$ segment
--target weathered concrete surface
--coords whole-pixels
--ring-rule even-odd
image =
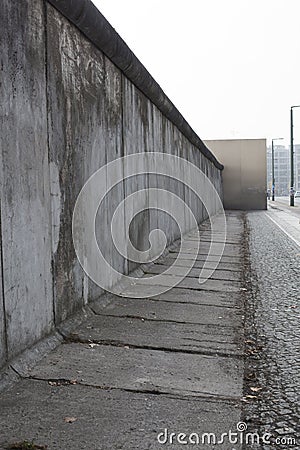
[[[47,9],[47,35],[49,127],[49,154],[51,159],[52,218],[59,228],[56,232],[57,240],[53,248],[55,287],[54,285],[56,322],[63,320],[82,304],[83,296],[85,302],[97,298],[101,292],[92,282],[87,281],[79,265],[70,239],[72,214],[78,193],[91,174],[107,163],[123,155],[159,151],[183,157],[205,170],[213,180],[221,194],[220,173],[210,168],[212,162],[205,159],[200,153],[142,92],[113,65],[110,60],[80,33],[70,22],[48,4]],[[184,186],[175,180],[167,179],[161,180],[158,176],[143,174],[119,184],[117,188],[106,197],[105,204],[99,210],[96,222],[96,233],[101,250],[107,261],[122,274],[135,269],[140,262],[130,262],[130,253],[126,262],[116,250],[112,242],[110,226],[112,217],[117,205],[135,191],[163,184],[163,188],[175,193],[186,201]],[[133,246],[141,250],[148,248],[150,231],[156,227],[165,232],[168,244],[180,236],[178,227],[167,214],[159,214],[155,211],[147,209],[149,205],[146,197],[144,206],[145,210],[132,220],[129,233]],[[198,207],[193,199],[194,210],[198,223],[204,219],[203,206]],[[148,171],[146,160],[141,160],[135,169],[138,174]],[[124,249],[127,245],[125,236],[124,223],[120,223],[119,228]],[[191,225],[186,218],[183,232],[189,231]],[[125,208],[125,218],[133,216],[130,208]],[[104,288],[111,288],[112,280],[108,277]],[[153,251],[161,247],[158,239]],[[58,209],[55,205],[59,202],[60,214],[56,217]],[[90,217],[94,211],[88,211]],[[89,70],[81,70],[85,66]]]
[[[223,259],[219,264],[217,270],[217,271],[221,270],[225,271],[236,272],[240,273],[241,271],[241,266],[240,262],[223,262]],[[173,262],[175,257],[174,254],[173,255],[169,255],[163,260],[164,264],[161,263],[162,260],[157,260],[157,264],[156,262],[154,266],[152,266],[151,270],[155,270],[155,266],[158,265],[158,266],[163,265],[171,265]],[[194,262],[192,270],[202,268],[206,260],[204,256],[199,255],[196,261]],[[187,258],[183,258],[178,262],[178,266],[180,266],[185,267],[188,262]],[[211,269],[212,263],[211,265],[209,261],[206,266]],[[199,275],[199,270],[198,273]]]
[[[226,325],[178,323],[170,321],[154,321],[105,316],[100,318],[95,318],[87,324],[81,326],[73,333],[68,337],[71,341],[87,343],[92,342],[106,344],[112,344],[124,346],[131,346],[139,348],[148,348],[163,349],[173,351],[185,351],[195,353],[230,355],[242,355],[242,344],[237,333],[236,329]]]
[[[241,278],[241,272],[238,271],[232,272],[228,270],[216,270],[210,279],[224,280],[231,281],[239,281]],[[162,264],[156,264],[144,270],[145,274],[159,274],[164,272],[169,266]],[[184,273],[183,266],[178,267],[174,267],[170,273],[173,275],[181,275]],[[195,278],[199,277],[200,270],[196,268],[192,268],[187,277]]]
[[[122,123],[121,86],[121,75],[119,70],[56,10],[47,4],[47,17],[49,117],[49,149],[52,171],[52,202],[59,202],[58,218],[53,218],[58,225],[53,251],[55,278],[55,307],[57,324],[65,319],[87,300],[100,295],[102,291],[86,279],[75,254],[72,238],[72,215],[77,197],[84,184],[92,174],[110,160],[121,156]],[[125,195],[121,184],[100,211],[102,221],[97,223],[97,232],[101,249],[109,262],[113,261],[119,272],[124,273],[124,260],[113,248],[110,237],[110,213]],[[56,209],[52,206],[52,211],[57,214]],[[109,286],[111,280],[107,280]]]
[[[242,260],[240,256],[236,256],[228,255],[224,254],[221,261],[223,263],[234,263],[240,266],[241,266],[242,262]],[[202,252],[204,253],[199,253],[196,259],[196,261],[206,261],[207,257],[207,251]],[[175,250],[170,252],[168,256],[171,258],[176,259],[178,256],[178,252],[179,251]],[[193,255],[189,253],[184,253],[183,255],[184,259],[193,259]],[[214,261],[219,260],[218,256],[216,255],[211,255],[209,260]]]
[[[86,385],[96,386],[100,388],[123,389],[134,391],[140,390],[161,393],[206,397],[222,397],[235,400],[239,399],[241,387],[240,383],[243,377],[241,369],[234,358],[216,357],[183,353],[177,353],[175,356],[173,352],[129,348],[124,351],[124,347],[106,346],[98,345],[92,348],[88,345],[75,344],[63,345],[43,362],[30,372],[31,377],[39,379],[58,379],[75,380]]]
[[[239,257],[240,255],[240,246],[237,244],[226,244],[223,252],[223,256],[226,257]],[[199,254],[207,254],[210,246],[210,243],[205,242],[201,242],[200,245],[199,250]],[[193,246],[194,248],[195,246],[195,241],[190,239],[187,243],[188,247],[184,249],[184,254],[188,254],[192,253]],[[170,252],[175,252],[176,254],[176,250],[172,251],[171,249]],[[212,255],[216,254],[217,253],[213,252]]]
[[[105,390],[78,385],[60,386],[51,386],[46,382],[27,380],[18,384],[18,396],[12,396],[10,391],[0,398],[1,434],[1,449],[7,443],[17,442],[21,439],[33,440],[39,444],[48,444],[50,450],[95,450],[115,450],[119,449],[132,450],[157,450],[160,446],[157,441],[157,436],[166,428],[171,432],[199,433],[212,432],[220,434],[230,429],[235,430],[240,417],[240,409],[237,403],[227,400],[221,402],[214,399],[192,399],[188,397],[177,398],[169,395],[153,395],[145,393],[136,393],[119,390]],[[164,447],[179,450],[183,446],[175,443]],[[72,423],[65,423],[65,417],[73,417],[77,420]],[[217,446],[223,450],[228,450],[228,444]],[[196,448],[208,449],[207,443]],[[240,446],[234,446],[238,450]]]
[[[190,277],[184,278],[181,282],[181,278],[177,276],[167,275],[162,275],[160,278],[159,285],[149,274],[149,277],[143,277],[145,278],[149,278],[149,284],[147,279],[146,285],[140,281],[133,282],[131,285],[120,289],[120,295],[128,297],[134,297],[136,293],[141,292],[145,292],[147,296],[151,296],[151,292],[155,293],[159,292],[161,287],[167,287],[171,288],[175,285],[180,288],[187,288],[193,290],[206,290],[218,292],[220,291],[225,292],[240,292],[239,282],[212,280],[209,279],[201,284],[199,282],[199,278],[192,278]]]
[[[219,292],[216,296],[216,292],[212,291],[200,290],[190,290],[192,289],[174,287],[171,291],[165,292],[156,296],[151,299],[160,300],[166,302],[177,303],[182,304],[186,303],[203,305],[207,305],[232,308],[242,308],[240,293],[232,293]]]
[[[151,299],[139,299],[121,298],[111,294],[91,303],[93,313],[73,330],[60,328],[66,338],[65,342],[28,372],[20,366],[19,371],[24,379],[9,392],[0,396],[0,414],[1,428],[0,447],[9,442],[36,439],[37,443],[47,445],[52,449],[108,449],[143,450],[160,448],[156,437],[167,428],[169,433],[198,433],[213,432],[220,438],[221,434],[233,430],[241,419],[241,402],[243,391],[244,353],[242,280],[233,282],[239,285],[236,292],[223,292],[219,281],[211,279],[210,283],[217,285],[214,291],[177,288]],[[243,221],[239,213],[229,219],[242,238],[243,232]],[[226,450],[233,448],[227,442],[217,447]],[[178,449],[183,446],[176,443],[165,447]],[[73,423],[66,423],[64,417],[76,418]],[[201,448],[211,448],[207,441]],[[241,446],[235,444],[234,449],[240,450]]]
[[[0,368],[7,365],[22,352],[50,334],[65,320],[89,302],[94,300],[104,292],[88,279],[77,260],[73,246],[71,228],[73,211],[77,196],[84,184],[95,171],[117,158],[134,153],[144,154],[153,150],[183,157],[204,171],[222,196],[221,167],[192,130],[186,135],[194,138],[189,140],[170,119],[173,110],[168,110],[168,119],[161,111],[105,54],[56,9],[44,0],[27,0],[15,2],[4,0],[0,12],[1,70],[1,142],[0,170],[1,208],[1,235],[3,262],[0,290],[4,297],[0,303]],[[107,196],[96,217],[96,233],[99,245],[106,259],[122,276],[139,265],[123,258],[114,247],[110,232],[111,219],[116,208],[125,197],[138,189],[152,187],[163,187],[180,196],[193,210],[199,223],[208,216],[202,205],[188,188],[171,179],[163,180],[156,176],[144,175],[119,184]],[[129,233],[133,243],[140,249],[148,248],[150,231],[157,227],[165,232],[168,244],[180,236],[178,226],[168,215],[147,210],[133,220]],[[123,222],[117,225],[122,242],[126,242]],[[188,232],[191,224],[186,216],[183,230]],[[112,286],[112,279],[107,277],[105,288]],[[142,162],[136,170],[147,169],[147,164]],[[168,108],[170,101],[164,102],[164,95],[159,100]],[[161,241],[156,241],[154,251],[161,247]],[[186,123],[182,129],[189,129]],[[213,212],[216,206],[212,201]]]
[[[157,148],[161,148],[158,142],[155,146],[156,134],[160,132],[158,128],[154,133],[149,133],[149,127],[153,120],[154,111],[154,107],[147,98],[145,98],[141,92],[137,90],[131,82],[123,77],[123,96],[122,100],[123,108],[123,150],[125,156],[134,153],[150,151],[157,151]],[[147,249],[149,245],[150,219],[150,212],[147,197],[144,204],[145,211],[137,216],[130,226],[130,238],[135,248],[142,250]],[[149,175],[131,178],[125,184],[125,199],[135,191],[145,189],[149,187]],[[135,167],[136,173],[148,172],[144,162]],[[138,263],[130,262],[130,256],[127,262],[127,271],[130,272],[138,266]],[[132,210],[126,208],[125,213],[126,217],[132,217]],[[158,113],[159,117],[162,114]]]
[[[209,324],[231,326],[232,322],[238,325],[242,326],[242,312],[237,308],[226,306],[222,306],[220,297],[220,303],[213,305],[204,303],[200,300],[198,295],[191,292],[185,306],[180,302],[176,302],[176,298],[169,302],[160,298],[160,300],[154,298],[148,299],[137,299],[123,298],[112,296],[109,302],[102,299],[91,304],[92,310],[99,315],[120,317],[135,318],[182,323],[199,324]],[[181,301],[183,296],[181,292],[179,298]],[[205,292],[204,298],[207,297]]]
[[[3,289],[2,268],[2,260],[3,258],[2,253],[1,230],[1,201],[0,203],[0,367],[4,365],[6,360],[6,353],[7,349],[6,340],[5,320],[4,303]],[[1,167],[0,165],[0,169],[1,171]]]
[[[39,0],[16,2],[5,0],[1,6],[0,40],[1,44],[1,131],[0,135],[1,149],[1,181],[0,185],[3,268],[3,287],[5,308],[8,358],[12,358],[52,330],[54,325],[51,265],[51,232],[50,201],[47,126],[45,56],[45,22],[43,2]]]

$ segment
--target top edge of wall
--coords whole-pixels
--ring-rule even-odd
[[[147,70],[107,20],[90,0],[46,0],[53,6],[72,23],[99,49],[121,70],[124,74],[152,103],[156,105],[166,118],[170,120],[189,141],[199,149],[204,156],[212,162],[219,170],[223,170],[224,166],[220,163],[199,137],[193,130],[181,114]]]

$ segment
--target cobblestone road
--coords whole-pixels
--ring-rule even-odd
[[[299,421],[300,349],[299,301],[300,289],[300,267],[299,262],[300,248],[290,239],[263,212],[247,213],[247,223],[249,243],[249,253],[250,269],[246,276],[246,282],[250,288],[248,292],[246,321],[248,362],[246,372],[245,395],[245,421],[248,425],[248,431],[257,431],[261,435],[267,431],[271,436],[267,436],[266,442],[259,445],[245,445],[246,449],[300,449]]]

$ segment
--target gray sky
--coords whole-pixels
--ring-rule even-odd
[[[113,26],[160,85],[193,128],[202,139],[257,138],[265,137],[269,140],[278,137],[286,138],[282,144],[289,144],[289,117],[291,105],[300,104],[300,0],[185,0],[153,0],[149,1],[133,0],[93,0],[97,7]],[[300,108],[294,110],[295,143],[300,142]]]

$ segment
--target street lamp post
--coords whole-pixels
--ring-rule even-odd
[[[300,105],[294,105],[296,106],[291,106],[290,113],[290,171],[291,169],[290,176],[291,180],[290,185],[290,206],[294,206],[294,193],[295,195],[294,186],[294,158],[293,129],[293,108],[297,108],[300,107]]]
[[[277,140],[281,140],[284,138],[276,138],[272,139],[272,201],[275,201],[275,179],[274,162],[274,141]]]

